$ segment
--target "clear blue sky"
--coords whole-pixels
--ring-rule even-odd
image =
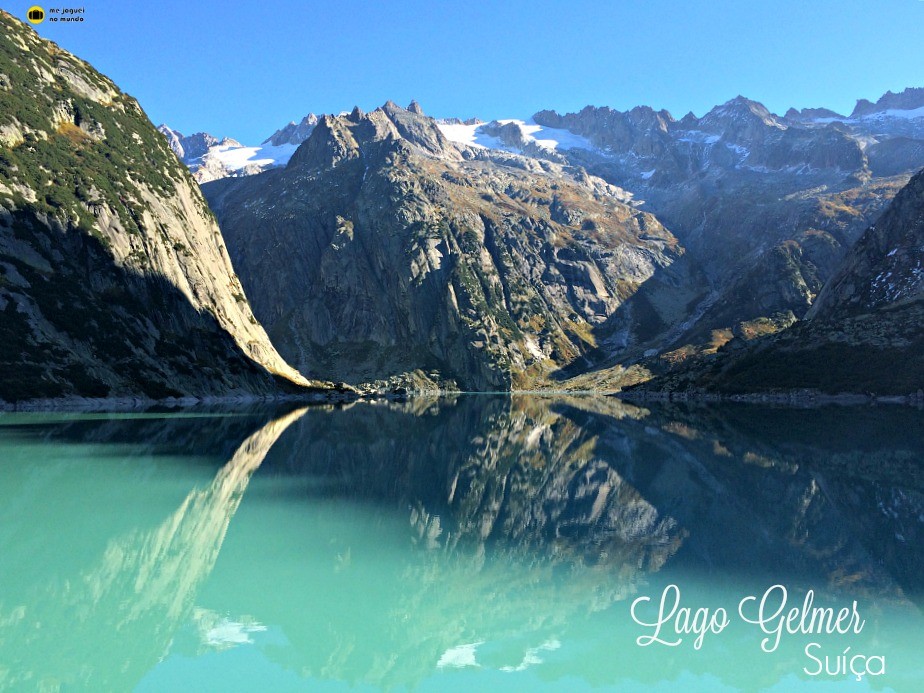
[[[82,25],[55,25],[47,21],[36,30],[87,60],[139,100],[155,124],[165,121],[187,134],[199,129],[257,144],[277,128],[310,112],[339,112],[357,105],[368,111],[390,98],[404,106],[415,97],[431,116],[526,117],[545,107],[567,113],[589,104],[625,109],[641,103],[670,110],[677,118],[692,109],[697,115],[741,93],[780,113],[788,107],[823,106],[849,112],[858,97],[874,99],[886,91],[924,84],[924,0],[734,0],[612,0],[608,1],[506,0],[387,0],[254,2],[226,0],[128,2],[77,0],[87,10]],[[0,1],[1,7],[22,18],[33,0]]]

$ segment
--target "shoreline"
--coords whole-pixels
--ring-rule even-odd
[[[328,392],[313,392],[301,394],[241,395],[153,399],[142,397],[87,398],[76,396],[48,399],[36,399],[13,402],[0,401],[0,412],[126,412],[146,410],[155,407],[175,408],[179,409],[206,406],[246,406],[264,404],[300,403],[315,404],[342,404],[354,402],[365,398],[355,393],[332,390]]]
[[[294,394],[239,395],[153,399],[142,397],[87,398],[77,396],[49,399],[36,399],[13,402],[0,401],[0,412],[123,412],[142,411],[157,407],[176,409],[217,406],[244,407],[263,404],[270,405],[278,404],[339,405],[361,402],[404,401],[420,397],[443,397],[464,395],[560,397],[571,396],[612,397],[631,403],[659,402],[666,403],[685,402],[707,404],[731,403],[752,404],[767,404],[806,408],[829,405],[850,406],[902,405],[924,408],[924,395],[920,392],[908,395],[881,395],[850,393],[828,394],[815,391],[792,391],[788,392],[727,394],[700,392],[672,392],[644,390],[585,390],[539,389],[496,391],[431,390],[402,392],[384,391],[358,391],[350,389],[339,389]]]
[[[798,407],[808,407],[829,405],[852,406],[898,405],[924,407],[924,396],[921,392],[904,395],[885,395],[850,393],[830,394],[812,390],[800,390],[771,393],[746,393],[732,394],[701,392],[640,390],[614,392],[615,397],[630,402],[677,402],[771,404]]]

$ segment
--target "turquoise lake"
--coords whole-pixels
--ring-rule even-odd
[[[49,691],[625,690],[656,691],[924,690],[924,412],[908,407],[836,407],[801,409],[747,405],[631,405],[609,397],[469,396],[335,407],[96,414],[0,414],[0,690]],[[761,650],[765,632],[740,618],[738,603],[778,585],[787,588],[787,608],[801,606],[809,589],[817,607],[856,608],[864,622],[859,634],[784,634],[774,652]],[[661,636],[684,639],[676,646],[636,643],[653,630],[632,620],[632,601],[649,596],[638,612],[653,620],[663,591],[670,584],[679,587],[683,607],[727,610],[729,625],[694,648],[695,634],[675,634],[672,620]],[[811,675],[810,642],[819,658],[883,657],[885,673],[857,678],[848,671]]]

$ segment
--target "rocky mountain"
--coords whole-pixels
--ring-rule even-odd
[[[279,146],[288,144],[297,146],[307,139],[319,121],[319,117],[311,112],[306,116],[297,124],[293,121],[277,131],[263,142],[262,144],[266,145]]]
[[[227,177],[251,175],[273,168],[285,165],[299,145],[308,138],[318,121],[318,116],[310,113],[297,124],[293,121],[277,131],[258,146],[248,146],[230,138],[218,138],[202,131],[186,137],[164,123],[157,128],[166,138],[170,147],[181,161],[189,168],[197,182],[202,183]]]
[[[738,338],[725,345],[715,356],[676,369],[640,387],[673,391],[697,390],[730,394],[803,389],[811,389],[833,394],[841,392],[869,392],[888,395],[909,395],[924,389],[924,171],[911,178],[874,225],[870,226],[845,257],[803,320],[772,336],[755,339]]]
[[[193,179],[143,113],[137,102],[84,62],[36,34],[9,14],[0,13],[0,238],[0,398],[9,401],[70,396],[193,397],[263,394],[294,390],[309,383],[280,357],[253,315],[214,218]]]
[[[606,343],[614,348],[633,338],[611,321],[640,286],[686,286],[692,281],[676,239],[656,218],[635,208],[626,192],[572,167],[478,147],[454,145],[434,120],[389,102],[373,112],[323,117],[285,167],[254,176],[216,181],[203,186],[260,320],[264,322],[280,351],[304,372],[354,382],[418,372],[438,382],[479,390],[532,387]],[[671,317],[680,320],[683,305],[677,305]]]
[[[218,146],[237,147],[243,146],[238,142],[229,138],[219,139],[210,134],[201,132],[186,136],[163,123],[156,129],[167,138],[170,147],[181,161],[189,165],[207,154],[211,148]]]
[[[776,331],[803,317],[848,250],[924,160],[924,139],[914,139],[884,120],[875,138],[868,126],[871,121],[830,116],[816,109],[776,116],[758,102],[739,96],[698,118],[691,113],[677,121],[670,113],[641,106],[626,112],[590,107],[566,116],[544,110],[528,120],[427,120],[418,104],[404,110],[392,104],[382,109],[401,138],[425,159],[463,170],[475,164],[502,179],[512,170],[553,172],[569,180],[601,179],[630,194],[614,193],[622,204],[633,198],[670,230],[679,262],[667,263],[675,276],[663,276],[660,269],[622,296],[618,304],[589,321],[582,348],[553,356],[555,378],[566,378],[588,371],[612,370],[615,385],[633,363],[660,353],[675,361],[694,354],[711,353],[737,335]],[[264,181],[236,185],[230,214],[218,189],[206,193],[218,207],[221,224],[235,226],[232,235],[246,236],[242,224],[265,224],[265,219],[239,214],[247,196],[260,190],[258,209],[271,205],[272,185]],[[291,344],[283,353],[309,369],[309,350]],[[916,104],[911,96],[898,102],[887,96],[879,100],[889,113]],[[466,209],[457,196],[449,196],[450,212]],[[333,166],[344,154],[339,152],[322,157]],[[906,109],[904,121],[917,123],[917,113]],[[437,170],[419,171],[420,176],[439,177]],[[307,140],[304,151],[318,147]],[[353,146],[345,136],[344,152]],[[296,215],[286,202],[284,213]],[[239,259],[248,269],[253,260]],[[362,149],[362,138],[351,135]],[[444,354],[435,359],[445,365]]]
[[[779,315],[803,316],[850,247],[924,161],[924,137],[917,128],[924,125],[924,112],[916,111],[913,97],[895,101],[887,96],[879,101],[885,106],[906,109],[879,111],[889,117],[846,118],[810,111],[778,117],[756,102],[740,96],[698,118],[691,113],[677,121],[668,112],[639,107],[626,112],[590,107],[564,116],[545,110],[532,118],[547,133],[556,128],[586,139],[588,145],[554,149],[556,155],[630,191],[675,234],[705,282],[691,290],[698,295],[683,323],[669,326],[656,319],[647,332],[652,338],[636,345],[635,350],[602,359],[624,363],[648,352],[676,355],[714,350],[745,324],[786,325]],[[649,300],[644,288],[631,303],[637,315],[657,315],[660,300]]]
[[[909,304],[924,299],[924,170],[912,178],[896,197],[882,216],[871,226],[851,249],[835,274],[826,285],[807,316],[830,321],[840,315],[872,312],[886,307]]]

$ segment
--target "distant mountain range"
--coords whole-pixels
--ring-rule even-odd
[[[924,89],[911,89],[859,104],[848,117],[818,108],[776,115],[757,102],[739,96],[698,118],[640,107],[625,112],[590,106],[570,115],[544,111],[524,120],[434,120],[416,103],[292,121],[254,148],[201,133],[185,136],[163,125],[158,134],[137,103],[89,66],[3,12],[0,56],[0,397],[7,402],[59,397],[189,398],[333,392],[332,379],[370,390],[616,389],[641,382],[651,389],[732,393],[806,388],[908,395],[924,386],[921,273],[924,260],[922,178],[913,176],[924,164]]]
[[[437,121],[440,128],[451,141],[470,146],[509,151],[565,162],[569,155],[583,157],[595,155],[637,164],[625,173],[647,181],[656,174],[663,178],[669,170],[656,154],[667,149],[693,149],[680,143],[721,144],[736,155],[726,162],[743,169],[776,170],[789,166],[795,172],[807,173],[835,164],[857,166],[856,151],[833,138],[818,137],[799,148],[797,140],[813,139],[804,133],[768,143],[763,128],[797,132],[806,129],[824,130],[835,123],[871,157],[873,169],[901,168],[904,162],[894,163],[894,146],[884,147],[882,142],[901,137],[924,139],[924,88],[909,88],[899,93],[887,92],[874,103],[861,98],[849,117],[824,108],[789,109],[782,117],[771,113],[762,104],[740,96],[713,109],[700,119],[689,113],[678,121],[667,111],[642,106],[623,112],[590,106],[575,114],[560,115],[554,111],[540,111],[527,120],[504,119],[486,122],[473,118],[463,121],[454,117]],[[247,175],[286,164],[297,146],[307,139],[320,119],[311,112],[298,123],[292,121],[256,146],[247,146],[229,138],[219,138],[202,132],[186,137],[164,124],[158,128],[167,138],[178,157],[192,169],[200,183],[228,176]],[[752,144],[775,145],[774,151],[750,152]],[[415,100],[407,109],[422,116],[423,110]],[[662,164],[654,169],[645,168],[646,162]],[[717,163],[728,159],[720,150]],[[842,146],[839,159],[835,148]]]
[[[283,353],[305,370],[333,368],[337,379],[365,379],[376,370],[357,353],[400,353],[431,365],[422,369],[468,387],[509,386],[563,381],[575,386],[616,387],[687,360],[708,357],[729,341],[777,332],[804,316],[855,242],[924,161],[924,89],[908,89],[898,94],[887,93],[874,104],[861,100],[850,117],[815,108],[777,116],[758,103],[739,96],[698,118],[689,114],[678,120],[666,112],[640,107],[624,112],[592,106],[566,116],[545,110],[526,120],[470,121],[429,119],[416,102],[404,110],[391,102],[375,112],[393,124],[376,133],[361,124],[373,113],[307,119],[278,131],[275,141],[286,144],[308,134],[301,149],[341,152],[312,164],[316,172],[305,178],[305,156],[294,156],[282,173],[226,184],[206,184],[204,192],[217,213],[243,281],[254,297],[293,270],[294,305],[284,310],[256,297],[256,313],[281,340]],[[422,344],[392,331],[378,338],[350,314],[329,324],[317,323],[333,305],[373,305],[376,318],[404,326],[416,308],[380,305],[388,296],[353,274],[377,252],[379,237],[367,238],[357,247],[366,257],[347,262],[351,299],[346,304],[314,265],[332,249],[343,252],[327,231],[301,251],[305,225],[363,224],[355,205],[380,205],[394,199],[414,207],[397,218],[393,237],[405,219],[431,217],[430,208],[444,209],[448,219],[465,219],[475,212],[464,199],[429,195],[455,178],[463,181],[483,200],[492,198],[494,214],[512,204],[527,226],[561,225],[573,239],[586,237],[587,210],[597,205],[593,180],[609,183],[616,202],[648,211],[667,235],[670,253],[659,251],[645,276],[621,251],[605,264],[598,260],[613,251],[584,244],[602,286],[615,279],[621,290],[606,289],[607,299],[593,310],[557,303],[540,293],[539,303],[548,311],[537,330],[523,328],[540,322],[532,312],[517,312],[503,267],[490,248],[492,242],[510,252],[523,244],[508,237],[482,241],[497,277],[482,282],[485,305],[508,314],[520,332],[495,335],[504,352],[501,381],[471,379],[472,366],[445,363],[446,345],[430,333]],[[402,142],[426,201],[409,200],[407,189],[373,189],[367,177],[340,187],[340,205],[326,210],[315,198],[335,199],[313,187],[346,160],[368,161],[366,138]],[[560,181],[578,185],[570,195],[569,211],[536,191]],[[513,267],[536,266],[530,287],[547,286],[552,275],[545,263],[514,255]],[[256,227],[289,257],[270,262],[251,233]],[[503,180],[513,171],[533,193],[525,194],[483,183]],[[403,260],[376,261],[388,277],[408,270]],[[492,350],[489,339],[464,338],[472,353],[485,355]],[[585,281],[573,272],[562,275],[573,292]],[[411,366],[394,362],[380,374],[394,376]],[[564,349],[553,325],[571,325]],[[490,285],[504,286],[502,300],[491,299]],[[320,143],[342,130],[338,145]],[[296,235],[276,236],[279,225]],[[315,134],[319,122],[328,124],[323,134]]]
[[[203,186],[256,308],[279,348],[305,374],[327,373],[340,381],[359,382],[413,374],[413,380],[478,391],[532,387],[602,342],[595,329],[620,342],[624,337],[607,330],[606,322],[642,283],[684,282],[677,240],[651,215],[629,204],[632,196],[600,179],[551,162],[525,164],[522,157],[501,153],[488,158],[478,150],[454,146],[434,120],[390,102],[372,112],[323,117],[286,166],[259,175],[214,181]]]

